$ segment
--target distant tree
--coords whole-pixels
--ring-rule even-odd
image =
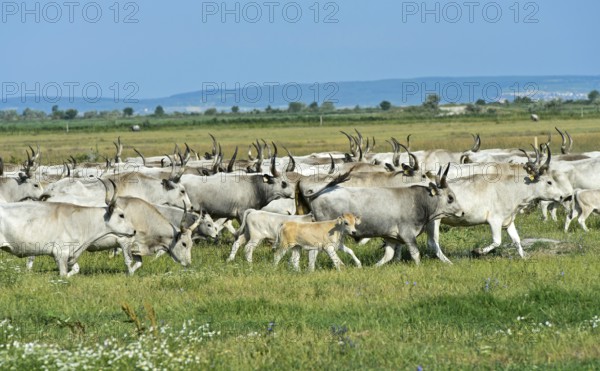
[[[204,111],[204,115],[216,115],[217,113],[217,109],[215,108],[209,108]]]
[[[530,97],[524,96],[517,96],[516,98],[515,96],[514,103],[517,104],[529,104],[533,103],[533,101]]]
[[[481,106],[486,105],[486,101],[483,99],[478,99],[475,104]]]
[[[265,108],[265,112],[267,113],[271,113],[273,112],[273,108],[269,105]]]
[[[95,111],[88,111],[84,113],[83,118],[86,119],[90,119],[98,117],[98,112],[94,110]]]
[[[33,110],[29,108],[25,108],[22,113],[22,117],[26,120],[35,120],[44,119],[46,116],[45,112],[41,111]]]
[[[600,99],[600,92],[597,90],[592,90],[588,95],[588,100],[589,102],[593,102],[599,99]]]
[[[428,94],[426,98],[425,102],[423,102],[423,107],[432,110],[438,110],[440,101],[440,97],[436,94]]]
[[[134,112],[134,109],[130,107],[127,107],[123,109],[123,116],[128,117],[132,116]]]
[[[163,107],[161,105],[157,105],[159,106],[156,106],[154,113],[155,116],[164,116],[165,112]]]
[[[64,119],[69,120],[71,120],[77,117],[78,113],[79,112],[75,109],[69,109],[65,111],[64,115]]]
[[[379,104],[379,107],[384,111],[385,111],[389,110],[392,106],[392,105],[389,101],[385,100]]]
[[[18,118],[18,112],[15,110],[0,110],[0,120],[5,121],[16,121]]]
[[[309,104],[308,109],[312,112],[317,112],[319,108],[318,102],[314,101],[313,102]]]
[[[231,112],[234,113],[239,113],[240,108],[238,107],[240,106],[235,105],[233,107],[232,105]]]
[[[321,111],[328,112],[334,111],[335,109],[334,103],[330,101],[326,101],[322,103],[321,107]]]
[[[290,102],[288,106],[288,112],[292,113],[296,113],[300,112],[304,109],[305,105],[304,103],[300,102]]]
[[[64,116],[64,112],[60,110],[59,109],[58,105],[53,105],[52,107],[51,118],[55,120],[58,119],[62,119]]]

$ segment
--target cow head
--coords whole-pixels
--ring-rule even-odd
[[[219,231],[217,226],[214,222],[212,218],[207,212],[201,211],[198,217],[199,223],[197,227],[194,231],[197,235],[204,237],[208,237],[216,239]]]
[[[524,180],[526,184],[531,185],[534,192],[538,199],[546,200],[561,201],[565,198],[573,193],[573,188],[566,174],[556,171],[550,171],[551,151],[548,145],[544,144],[546,148],[547,156],[546,160],[542,166],[539,151],[534,147],[536,155],[536,160],[534,161],[527,155],[528,161],[524,166],[527,176]],[[523,151],[526,155],[527,153]]]
[[[174,180],[170,179],[162,179],[162,186],[165,193],[164,199],[165,198],[164,204],[173,206],[178,207],[183,203],[187,205],[191,205],[191,202],[185,188],[179,181],[175,182]]]
[[[461,217],[465,214],[457,201],[456,203],[456,197],[453,191],[448,188],[447,177],[450,168],[450,164],[449,162],[442,176],[440,178],[441,172],[441,168],[440,168],[436,177],[436,183],[431,182],[427,188],[430,196],[436,200],[437,204],[435,212],[432,215],[436,218],[440,216],[450,216]]]
[[[350,213],[346,213],[339,217],[338,217],[336,221],[336,225],[340,228],[343,234],[347,234],[353,236],[357,234],[356,226],[361,223],[361,218]]]
[[[274,149],[274,153],[271,159],[271,165],[270,169],[272,175],[267,174],[263,174],[262,179],[263,184],[267,186],[269,190],[268,192],[269,196],[268,199],[268,203],[276,199],[285,198],[294,198],[295,188],[295,184],[291,183],[287,178],[283,177],[276,167],[277,146],[273,143]]]
[[[202,217],[198,216],[195,222],[191,225],[187,226],[187,208],[184,203],[184,214],[180,223],[179,230],[176,237],[173,242],[172,246],[167,251],[174,261],[178,262],[183,266],[189,266],[191,263],[191,251],[193,244],[192,233],[202,221]]]
[[[113,180],[109,180],[113,187],[114,191],[111,198],[109,195],[109,189],[106,183],[102,181],[106,191],[105,196],[105,202],[107,206],[107,210],[104,217],[105,223],[110,231],[114,234],[120,237],[133,237],[136,233],[136,231],[130,220],[126,218],[124,211],[119,207],[118,207],[116,202],[117,196],[117,187]]]
[[[23,173],[20,173],[17,180],[18,187],[16,188],[16,192],[14,201],[20,201],[28,199],[32,199],[37,200],[41,197],[44,191],[40,183],[36,182],[29,177]]]

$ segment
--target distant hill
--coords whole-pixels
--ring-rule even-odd
[[[67,96],[59,100],[28,95],[22,98],[14,95],[5,94],[0,101],[0,110],[16,109],[20,112],[26,108],[50,112],[53,105],[57,104],[61,109],[76,108],[80,113],[93,110],[102,111],[132,107],[137,114],[152,113],[157,105],[162,105],[167,112],[179,111],[186,112],[202,111],[208,108],[229,111],[233,105],[239,106],[241,111],[256,109],[264,109],[269,105],[275,108],[287,107],[290,102],[297,101],[309,104],[314,101],[321,104],[325,101],[332,101],[336,107],[377,106],[381,101],[386,100],[397,106],[420,105],[428,94],[438,94],[444,103],[467,103],[482,99],[488,102],[506,100],[513,100],[515,96],[528,96],[534,99],[585,99],[590,91],[595,89],[600,90],[600,76],[504,76],[500,77],[431,77],[407,79],[388,79],[384,80],[305,84],[249,84],[227,85],[223,91],[217,84],[205,84],[202,90],[174,95],[162,98],[140,99],[137,103],[120,101],[116,102],[111,98],[104,98],[92,103],[82,97],[74,98],[71,103]]]

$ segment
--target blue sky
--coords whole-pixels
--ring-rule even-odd
[[[115,89],[126,95],[125,83],[134,82],[139,90],[135,97],[151,98],[198,90],[206,83],[224,83],[231,88],[236,83],[352,81],[430,76],[569,75],[600,75],[597,19],[600,12],[600,1],[518,1],[426,2],[425,10],[421,1],[274,1],[242,2],[230,1],[118,2],[118,15],[112,1],[53,3],[28,1],[25,9],[20,1],[2,1],[0,12],[0,37],[3,52],[0,61],[0,81],[22,83],[33,89],[37,81],[43,87],[53,81],[61,85],[76,81],[75,96],[84,84],[92,82],[101,87],[103,96],[111,96]]]

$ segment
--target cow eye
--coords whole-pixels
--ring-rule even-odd
[[[349,225],[350,224],[346,221],[345,220],[345,225]]]
[[[187,247],[187,243],[184,242],[182,243],[183,247]]]
[[[286,188],[288,186],[287,182],[283,181],[285,182],[282,182],[282,188]]]
[[[549,185],[552,185],[552,181],[547,181],[548,186]]]
[[[118,215],[120,216],[119,217],[123,219],[125,218],[124,214],[122,213]]]
[[[450,204],[454,202],[454,197],[451,195],[449,195],[448,198],[448,203]]]
[[[185,194],[185,190],[181,190],[181,194]]]

